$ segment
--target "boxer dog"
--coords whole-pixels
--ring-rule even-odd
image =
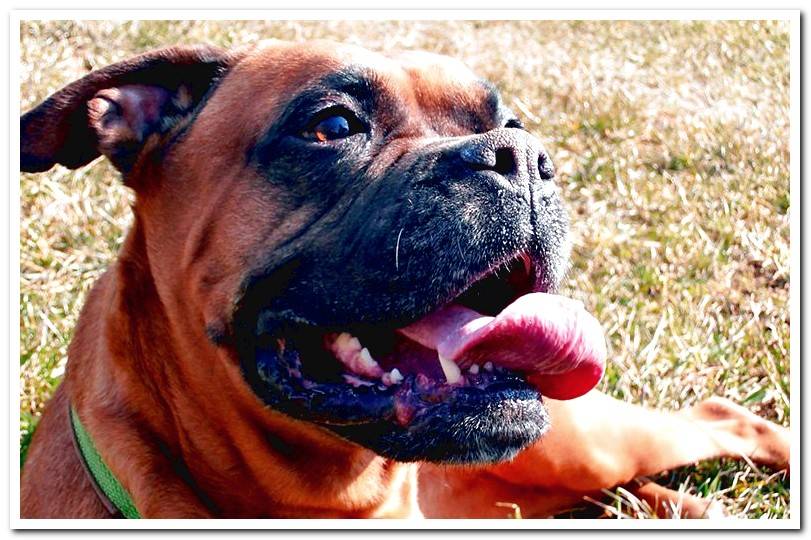
[[[174,47],[144,54],[94,72],[60,90],[21,118],[21,170],[45,171],[57,164],[78,169],[103,154],[135,192],[134,223],[116,261],[90,292],[71,345],[65,378],[42,416],[21,475],[22,517],[110,517],[118,511],[77,438],[83,430],[108,470],[128,495],[139,517],[505,517],[519,509],[524,517],[552,515],[614,486],[625,485],[660,510],[677,500],[675,493],[638,478],[707,458],[733,455],[780,469],[788,466],[788,431],[720,398],[677,413],[648,411],[591,391],[602,375],[607,350],[600,327],[578,302],[553,294],[567,269],[570,245],[566,212],[560,200],[549,155],[502,100],[494,86],[451,59],[423,52],[388,57],[344,44],[270,42],[229,52],[210,47]],[[676,510],[689,516],[707,513],[706,501],[685,495]]]

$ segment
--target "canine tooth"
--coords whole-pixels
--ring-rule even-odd
[[[479,368],[478,364],[473,363],[468,369],[469,373],[474,374],[474,375],[479,373]]]
[[[483,365],[483,366],[486,371],[491,372],[493,371],[494,367],[493,363],[489,361]]]
[[[369,367],[378,366],[377,362],[373,359],[368,349],[364,347],[360,352],[360,358],[363,364]]]
[[[461,378],[461,370],[452,360],[446,359],[439,355],[439,361],[448,384],[454,384],[458,382]]]
[[[342,364],[347,367],[352,371],[369,378],[379,378],[383,373],[383,371],[371,355],[367,348],[362,347],[358,339],[345,332],[338,335],[333,341],[330,347],[332,351]]]
[[[398,384],[403,381],[404,378],[397,368],[393,368],[389,374],[389,377],[393,385],[394,384]]]

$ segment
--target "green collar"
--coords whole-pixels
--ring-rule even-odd
[[[80,421],[74,408],[70,405],[70,417],[74,441],[93,485],[102,502],[114,515],[119,514],[126,518],[137,519],[141,517],[129,494],[102,459],[95,447],[89,434]]]

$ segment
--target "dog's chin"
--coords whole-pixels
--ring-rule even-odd
[[[472,398],[460,399],[426,408],[415,421],[404,427],[386,421],[354,426],[331,426],[332,431],[347,439],[360,444],[385,457],[403,462],[422,461],[449,464],[477,464],[494,463],[511,459],[519,452],[540,438],[549,427],[548,416],[537,391],[517,383]]]

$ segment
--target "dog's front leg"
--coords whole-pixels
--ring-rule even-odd
[[[694,407],[676,412],[657,411],[618,401],[595,390],[580,398],[567,401],[546,400],[552,427],[539,441],[511,461],[486,468],[475,474],[468,470],[443,469],[441,485],[448,490],[461,483],[466,487],[457,493],[498,493],[499,501],[479,497],[467,507],[470,517],[492,515],[492,506],[497,502],[516,502],[525,517],[547,515],[568,509],[585,496],[600,497],[600,490],[624,485],[642,497],[661,497],[663,492],[652,485],[631,483],[634,479],[708,459],[727,457],[746,459],[778,470],[789,467],[789,433],[787,429],[765,420],[725,399],[712,398]],[[421,477],[421,491],[433,493],[440,490],[425,473]]]
[[[778,470],[787,468],[789,460],[789,430],[763,419],[726,399],[714,397],[694,407],[677,412],[657,411],[625,403],[594,391],[579,399],[564,401],[547,400],[552,426],[548,434],[511,462],[492,467],[489,472],[508,482],[520,485],[532,485],[586,493],[629,483],[633,479],[709,459],[724,457],[748,459]]]

